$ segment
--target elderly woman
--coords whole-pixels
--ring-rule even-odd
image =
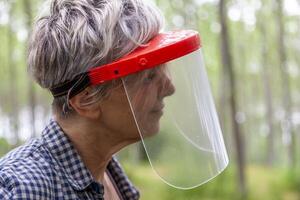
[[[0,199],[139,199],[139,193],[126,176],[113,155],[123,148],[142,139],[148,157],[153,168],[166,183],[177,188],[193,188],[205,182],[223,170],[228,162],[206,77],[203,67],[194,67],[192,60],[201,65],[199,35],[193,31],[182,31],[166,33],[160,33],[163,18],[158,9],[140,0],[52,0],[50,14],[41,18],[36,22],[29,45],[28,66],[33,77],[41,87],[49,89],[53,95],[53,117],[42,133],[40,137],[15,150],[2,159],[0,163]],[[165,104],[166,97],[173,95],[177,94],[177,101],[170,101]],[[181,57],[186,57],[178,63],[170,62]],[[185,76],[176,79],[176,74]],[[192,79],[192,85],[188,84]],[[183,90],[180,86],[186,86]]]

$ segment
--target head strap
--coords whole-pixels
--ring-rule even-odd
[[[68,94],[68,97],[71,98],[73,97],[82,91],[88,86],[90,85],[90,81],[89,77],[87,73],[82,73],[78,75],[77,75],[74,79],[64,82],[51,88],[50,89],[51,92],[54,98],[57,98]]]

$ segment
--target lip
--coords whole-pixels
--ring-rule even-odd
[[[157,105],[159,106],[154,107],[154,109],[152,109],[152,112],[158,112],[162,113],[165,106],[163,103],[161,104]]]

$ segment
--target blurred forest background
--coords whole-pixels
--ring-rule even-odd
[[[161,8],[165,15],[168,29],[190,28],[198,30],[201,34],[207,70],[212,88],[230,160],[229,167],[219,176],[201,187],[187,191],[175,190],[163,184],[156,176],[140,154],[140,145],[132,146],[120,153],[120,157],[128,174],[141,190],[142,194],[142,200],[164,199],[185,199],[189,200],[210,199],[300,200],[300,194],[300,11],[300,0],[156,0],[156,4]],[[0,152],[1,156],[13,148],[40,134],[41,130],[51,115],[50,107],[52,98],[48,92],[41,89],[30,80],[26,70],[26,46],[32,25],[39,14],[45,12],[49,6],[44,0],[0,0]]]

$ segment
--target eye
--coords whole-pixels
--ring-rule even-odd
[[[148,80],[153,80],[156,76],[156,72],[154,70],[150,72],[147,77]]]
[[[148,83],[152,81],[156,78],[157,75],[156,70],[152,69],[154,70],[150,70],[149,73],[148,72],[145,78],[144,77],[144,82],[147,83]]]

